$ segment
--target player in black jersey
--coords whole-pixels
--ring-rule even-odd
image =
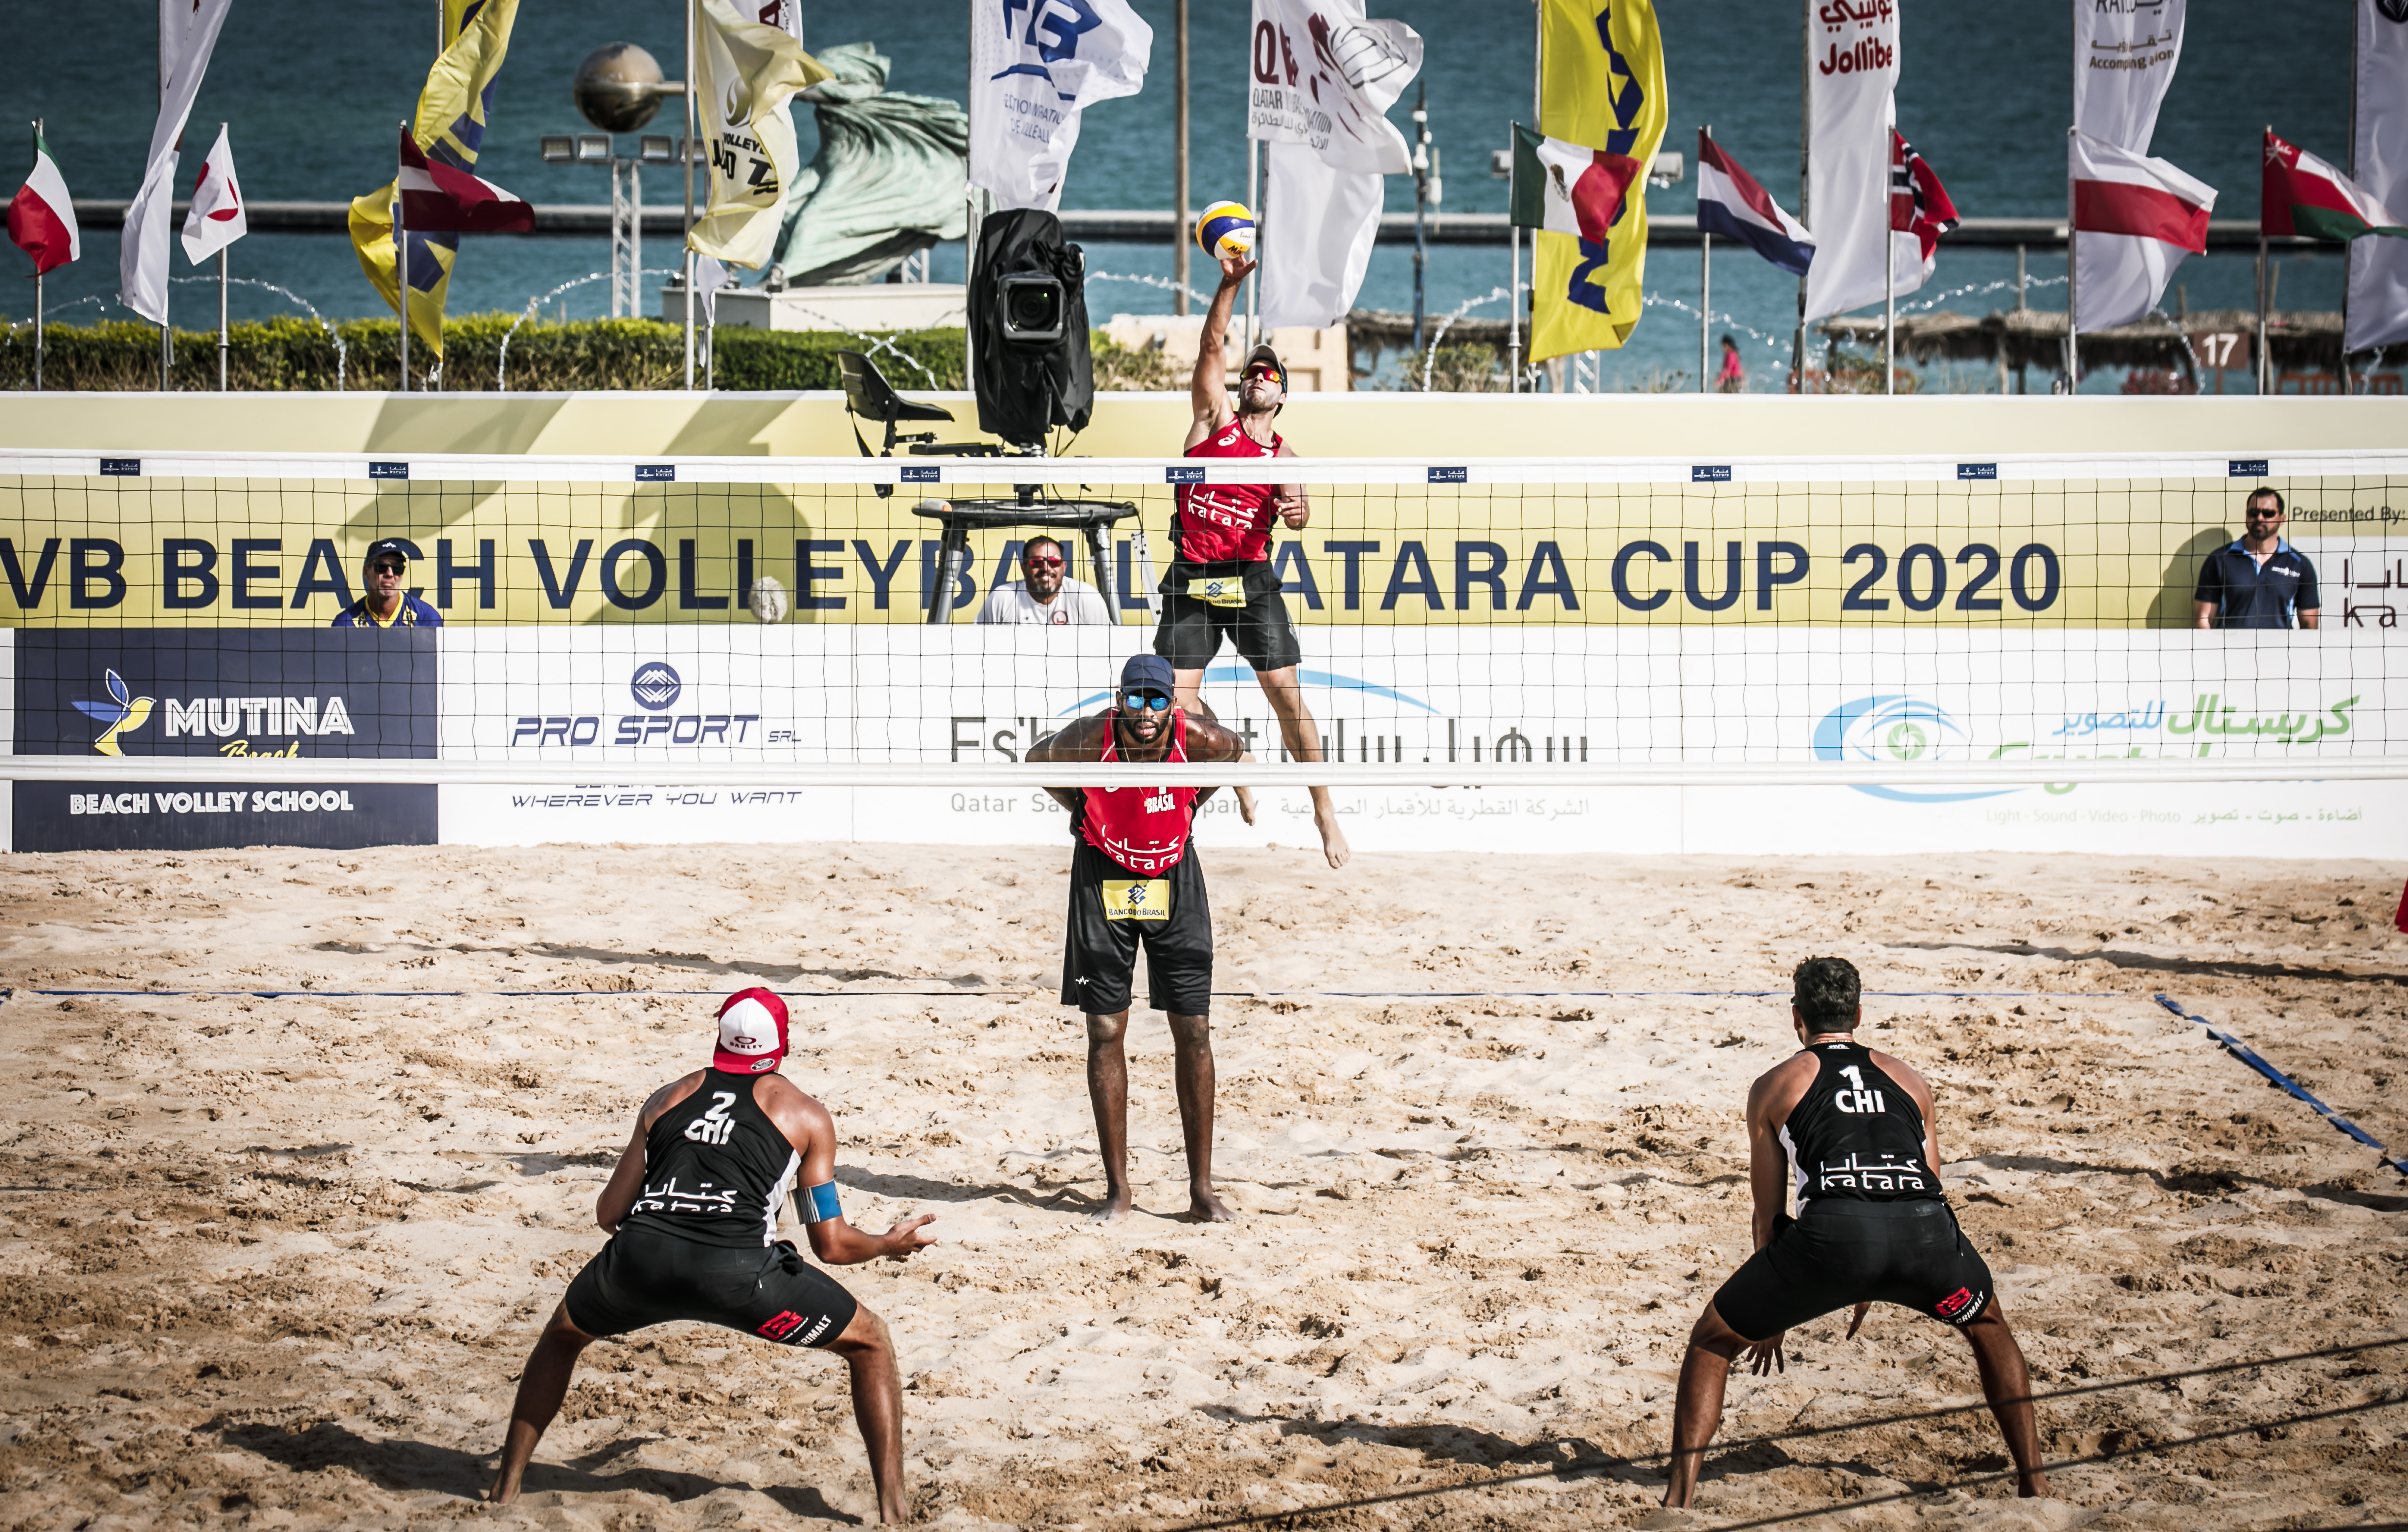
[[[849,1266],[883,1256],[900,1260],[933,1242],[923,1215],[877,1237],[854,1229],[842,1218],[833,1180],[836,1135],[828,1110],[775,1072],[788,1046],[788,1019],[783,1001],[767,989],[747,989],[723,1003],[713,1065],[664,1086],[645,1101],[630,1141],[596,1204],[596,1223],[613,1238],[573,1281],[529,1359],[520,1382],[491,1501],[512,1502],[538,1442],[560,1408],[580,1354],[595,1339],[675,1320],[710,1322],[785,1345],[829,1349],[844,1359],[884,1523],[910,1519],[902,1480],[899,1380],[885,1324],[774,1234],[790,1192],[820,1261]]]
[[[1679,1381],[1667,1507],[1688,1506],[1707,1444],[1719,1423],[1730,1361],[1744,1349],[1756,1374],[1785,1367],[1781,1345],[1785,1330],[1852,1303],[1856,1307],[1847,1333],[1853,1339],[1875,1299],[1913,1308],[1956,1327],[1971,1344],[1985,1394],[2015,1462],[2021,1496],[2046,1496],[2026,1363],[1997,1302],[1989,1270],[1960,1232],[1941,1188],[1932,1095],[1921,1076],[1899,1059],[1857,1044],[1853,1035],[1861,1014],[1859,975],[1846,959],[1814,957],[1796,969],[1791,1016],[1802,1051],[1754,1081],[1746,1110],[1751,1153],[1755,1253],[1716,1294],[1693,1328]],[[1799,1208],[1795,1219],[1785,1210],[1793,1189]]]

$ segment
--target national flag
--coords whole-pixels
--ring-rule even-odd
[[[1513,124],[1515,149],[1511,197],[1511,222],[1516,226],[1548,230],[1601,244],[1607,241],[1629,187],[1641,178],[1642,166],[1636,159],[1540,136],[1518,122]]]
[[[409,135],[427,162],[472,175],[488,124],[496,76],[506,58],[520,0],[442,0],[447,46],[430,70],[419,98]],[[412,219],[408,231],[411,335],[439,359],[449,278],[458,252],[458,234],[439,228],[422,229]],[[389,305],[401,308],[391,221],[397,182],[392,181],[351,203],[350,233],[365,274]]]
[[[491,182],[431,158],[419,148],[412,135],[406,131],[399,137],[399,184],[404,225],[412,232],[529,233],[535,225],[532,205]]]
[[[2300,236],[2345,242],[2371,234],[2408,238],[2408,223],[2386,208],[2380,201],[2327,163],[2268,132],[2264,136],[2261,190],[2261,236]]]
[[[1647,236],[1644,173],[1660,145],[1669,116],[1661,38],[1652,0],[1616,0],[1601,11],[1591,0],[1541,0],[1541,135],[1577,149],[1573,164],[1543,165],[1548,186],[1561,168],[1563,207],[1577,233],[1543,222],[1536,236],[1530,361],[1624,345],[1641,319]]]
[[[24,183],[7,206],[7,225],[11,240],[34,258],[37,276],[80,258],[79,234],[67,188],[41,136],[36,135],[36,162]]]
[[[689,235],[690,249],[732,265],[758,269],[774,254],[789,187],[802,167],[788,103],[797,91],[832,77],[787,31],[742,14],[727,0],[703,0],[697,11],[696,96],[703,141],[710,150],[705,204]]]
[[[229,128],[223,125],[197,177],[180,238],[189,262],[199,265],[247,234],[247,207],[240,193],[232,159]]]
[[[2088,333],[2134,322],[2156,307],[2175,265],[2187,253],[2202,253],[2216,191],[2163,160],[2143,156],[2077,131],[2070,138],[2070,171],[2074,192],[2076,328]]]
[[[1814,241],[1805,227],[1778,206],[1761,185],[1701,129],[1698,150],[1698,225],[1702,234],[1741,240],[1776,266],[1794,275],[1804,277],[1812,261]]]
[[[1902,295],[1919,289],[1935,268],[1938,238],[1960,225],[1957,210],[1935,173],[1908,141],[1893,128],[1890,135],[1892,142],[1890,222],[1895,270],[1891,295]]]
[[[168,317],[169,229],[180,139],[215,45],[230,9],[231,0],[193,0],[169,48],[172,57],[163,87],[143,180],[126,213],[121,241],[121,300],[129,309],[156,323],[165,324]],[[173,12],[164,6],[160,16],[163,32],[168,27]]]

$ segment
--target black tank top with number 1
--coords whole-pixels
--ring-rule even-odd
[[[709,1246],[760,1249],[772,1243],[780,1211],[799,1173],[799,1153],[752,1097],[762,1078],[709,1069],[699,1088],[658,1117],[648,1134],[642,1190],[621,1227],[642,1228]]]
[[[1872,1063],[1870,1051],[1853,1041],[1819,1043],[1809,1049],[1818,1062],[1818,1074],[1779,1131],[1788,1155],[1799,1205],[1819,1199],[1884,1202],[1941,1198],[1937,1169],[1925,1164],[1925,1123],[1911,1095]]]

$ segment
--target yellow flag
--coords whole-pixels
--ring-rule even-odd
[[[692,250],[732,265],[756,269],[771,256],[782,220],[787,187],[800,167],[797,142],[787,104],[796,92],[831,76],[782,28],[753,21],[724,0],[703,0],[697,15],[696,94],[703,141],[710,150],[706,209],[697,217],[689,240]]]
[[[519,0],[443,0],[446,46],[426,78],[412,123],[413,136],[428,158],[473,171],[480,151],[495,78],[506,57]],[[412,335],[439,359],[448,282],[459,249],[456,233],[409,233],[411,289],[409,314]],[[369,280],[396,313],[400,308],[393,239],[394,183],[351,202],[349,222],[355,251]]]
[[[1573,352],[1621,348],[1641,318],[1648,223],[1644,200],[1645,178],[1667,127],[1668,108],[1661,42],[1652,0],[1543,0],[1541,133],[1598,152],[1596,173],[1619,185],[1620,200],[1604,244],[1545,229],[1537,232],[1530,360],[1534,362]]]

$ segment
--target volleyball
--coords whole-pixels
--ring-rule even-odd
[[[750,592],[748,604],[752,615],[762,623],[775,623],[782,621],[787,614],[789,607],[785,590],[774,577],[763,575],[756,578]]]
[[[1204,210],[1197,222],[1196,237],[1199,246],[1207,255],[1215,259],[1244,259],[1251,254],[1255,236],[1255,221],[1250,211],[1241,204],[1231,200],[1213,203]]]

